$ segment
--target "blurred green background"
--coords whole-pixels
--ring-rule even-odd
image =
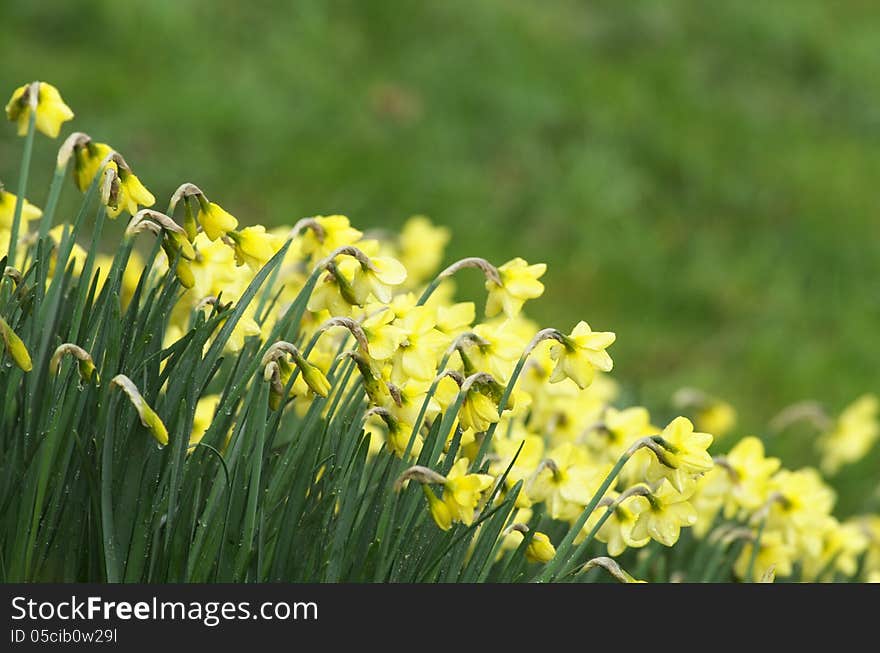
[[[445,0],[438,2],[160,0],[139,3],[98,0],[62,3],[3,1],[0,79],[7,90],[35,78],[55,83],[77,114],[75,127],[117,147],[163,204],[181,181],[193,181],[244,222],[289,223],[306,215],[345,213],[360,227],[397,227],[411,214],[424,213],[454,229],[448,256],[482,255],[498,263],[516,256],[549,263],[546,296],[528,307],[533,318],[567,330],[580,318],[599,330],[616,330],[616,373],[635,397],[663,410],[675,388],[691,384],[730,400],[739,408],[741,431],[763,432],[766,420],[791,401],[817,397],[835,412],[862,392],[877,389],[880,267],[877,250],[880,155],[880,10],[875,2],[790,0],[767,2]],[[42,138],[30,199],[42,204],[54,152]],[[20,143],[6,135],[0,145],[0,180],[16,180]],[[810,446],[798,440],[772,447],[786,449],[791,466],[814,461]],[[473,275],[462,288],[478,297],[478,279]],[[860,466],[863,476],[876,469],[876,457]]]

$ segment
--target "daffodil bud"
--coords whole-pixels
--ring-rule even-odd
[[[526,559],[532,562],[545,563],[550,561],[556,555],[556,550],[549,538],[549,536],[542,532],[536,531],[533,535],[525,551],[525,555]]]
[[[98,377],[94,363],[90,354],[83,349],[76,345],[71,343],[66,343],[59,346],[55,351],[50,361],[49,369],[51,374],[56,375],[59,370],[62,358],[66,355],[73,355],[77,360],[79,374],[82,380],[88,382],[94,377],[97,384]]]
[[[135,384],[126,375],[120,374],[111,379],[111,384],[120,387],[126,394],[137,412],[141,422],[150,432],[157,441],[161,447],[167,446],[169,439],[167,430],[161,419],[150,406],[146,403]]]
[[[453,519],[450,511],[446,504],[441,500],[427,484],[422,485],[423,492],[427,499],[429,504],[429,510],[432,517],[438,527],[443,531],[447,531],[451,528]]]
[[[24,343],[1,316],[0,319],[0,336],[2,336],[6,348],[16,365],[25,372],[30,372],[33,367],[29,353]]]
[[[328,397],[331,387],[331,385],[321,370],[307,361],[301,354],[294,356],[294,360],[299,368],[305,382],[314,393],[322,397]]]

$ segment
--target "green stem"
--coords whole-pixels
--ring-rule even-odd
[[[51,228],[52,223],[59,199],[66,172],[66,166],[56,167],[51,183],[48,197],[39,224],[39,239],[43,239],[48,233]]]
[[[576,561],[580,558],[601,528],[610,517],[614,510],[613,504],[606,511],[597,522],[572,555],[571,559]],[[560,577],[564,577],[575,572],[579,566],[576,562],[568,567],[560,574]]]
[[[25,139],[23,154],[21,164],[17,198],[11,227],[8,254],[9,265],[15,265],[17,244],[22,212],[25,199],[35,132],[36,109],[32,107],[29,115],[28,130]]]
[[[761,539],[765,525],[766,520],[762,520],[759,526],[754,540],[752,546],[746,577],[746,581],[750,583],[754,583],[754,570],[758,553],[759,552]]]

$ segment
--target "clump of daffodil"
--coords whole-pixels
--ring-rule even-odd
[[[590,385],[597,371],[608,372],[613,368],[613,361],[605,350],[615,341],[615,334],[611,332],[593,332],[586,322],[580,321],[569,335],[560,334],[556,341],[551,344],[551,358],[557,362],[550,379],[551,382],[558,382],[568,378],[572,380],[582,389]]]
[[[866,394],[847,406],[834,423],[833,427],[819,438],[817,445],[822,455],[821,468],[826,474],[834,475],[844,466],[861,460],[872,448],[880,435],[880,402],[875,394]]]
[[[485,283],[488,294],[485,311],[487,317],[495,316],[502,312],[509,317],[518,316],[526,300],[538,298],[543,294],[544,286],[538,279],[543,276],[546,271],[546,263],[529,265],[524,259],[517,257],[497,268],[497,279],[488,278]]]
[[[15,90],[6,106],[6,113],[9,120],[17,123],[19,136],[26,135],[32,110],[36,112],[35,125],[36,129],[51,138],[55,138],[59,135],[62,124],[74,118],[73,112],[63,100],[58,89],[54,86],[45,82],[35,82],[21,86]]]

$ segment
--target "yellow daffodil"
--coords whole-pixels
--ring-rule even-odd
[[[731,518],[738,508],[753,512],[767,501],[769,494],[770,477],[779,469],[781,462],[778,458],[765,457],[763,443],[757,437],[749,436],[740,440],[722,460],[723,470],[730,478],[730,493],[726,515]]]
[[[619,504],[614,504],[611,515],[600,528],[596,534],[596,539],[606,544],[608,555],[616,557],[622,554],[628,547],[639,548],[646,546],[651,540],[650,536],[646,536],[640,539],[634,538],[632,533],[638,517],[630,505],[635,497],[629,497]],[[579,543],[595,525],[599,518],[604,515],[606,508],[597,508],[585,526],[575,539],[575,543]]]
[[[304,228],[301,233],[301,250],[304,255],[311,256],[315,259],[322,259],[340,247],[353,245],[361,239],[363,233],[351,226],[348,217],[340,215],[333,215],[329,216],[317,216],[313,218],[314,226]]]
[[[236,261],[239,266],[247,264],[255,272],[259,271],[280,248],[280,244],[275,236],[266,232],[264,226],[259,225],[245,228],[240,231],[230,231],[225,235],[231,240]]]
[[[192,450],[202,439],[213,421],[216,411],[221,399],[221,395],[217,394],[213,394],[204,396],[197,401],[194,418],[188,445]]]
[[[763,577],[773,570],[777,576],[787,577],[791,575],[796,554],[795,549],[785,541],[780,533],[770,530],[763,533],[760,539],[758,552],[755,556],[753,572],[753,579],[758,579]],[[741,552],[734,566],[735,574],[741,579],[746,580],[754,546],[752,543],[747,543]]]
[[[198,213],[197,220],[207,237],[212,241],[216,240],[222,236],[237,229],[238,225],[238,220],[216,203],[207,201],[201,194],[199,197],[200,208]]]
[[[854,521],[841,524],[833,517],[825,534],[822,550],[818,557],[805,556],[803,573],[805,578],[815,581],[830,580],[824,574],[838,572],[847,577],[853,578],[858,571],[859,558],[868,548],[870,541],[869,537],[862,525]]]
[[[826,474],[834,475],[845,465],[861,460],[872,448],[880,435],[880,402],[875,394],[867,394],[856,400],[841,413],[831,430],[823,435],[818,441],[818,446],[822,456],[821,468]]]
[[[525,558],[531,562],[545,563],[551,560],[556,555],[556,550],[549,537],[546,533],[538,531],[533,534],[531,541],[527,546],[525,552]]]
[[[650,415],[647,409],[639,406],[619,410],[613,407],[608,407],[605,411],[600,422],[590,428],[585,437],[587,444],[596,455],[609,462],[616,462],[631,444],[641,438],[655,433],[659,430],[651,424]]]
[[[597,370],[608,372],[613,368],[613,361],[605,350],[615,341],[615,334],[611,332],[593,332],[587,322],[581,321],[575,327],[569,336],[563,336],[561,342],[553,342],[551,346],[551,358],[556,361],[556,366],[550,378],[550,382],[558,382],[570,377],[582,390],[591,384]]]
[[[483,494],[493,483],[493,477],[486,474],[475,474],[467,472],[470,462],[467,458],[460,458],[454,465],[446,477],[443,492],[442,499],[454,521],[459,521],[469,526],[473,523],[477,506]]]
[[[698,410],[694,416],[694,420],[696,428],[705,432],[712,433],[717,439],[727,434],[736,425],[737,415],[735,409],[729,403],[719,400],[712,400]]]
[[[429,511],[436,525],[443,531],[447,531],[451,528],[453,521],[453,515],[446,502],[437,497],[427,484],[422,485],[423,491],[429,503]]]
[[[476,432],[482,432],[487,430],[491,424],[498,422],[500,418],[497,405],[493,400],[477,388],[471,388],[466,394],[458,416],[463,429],[470,429]]]
[[[487,317],[493,317],[502,312],[509,317],[516,317],[520,312],[526,300],[539,298],[543,294],[544,286],[538,279],[546,272],[546,264],[539,264],[529,265],[524,259],[517,257],[501,266],[497,270],[501,281],[501,285],[488,278],[485,285],[488,293],[485,311]]]
[[[817,557],[821,554],[823,535],[829,527],[831,520],[830,512],[835,501],[835,495],[832,489],[825,484],[817,471],[811,467],[795,471],[781,470],[770,479],[769,488],[773,500],[769,503],[766,524],[767,528],[780,531],[787,542],[811,556]]]
[[[697,514],[694,508],[688,501],[694,490],[693,482],[681,492],[664,479],[657,488],[653,489],[649,495],[632,497],[630,505],[637,518],[630,534],[631,539],[638,541],[648,537],[666,546],[672,546],[678,541],[681,528],[694,525],[697,520]]]
[[[661,440],[662,453],[657,453],[646,471],[647,480],[652,483],[664,478],[668,480],[677,491],[683,492],[694,477],[712,469],[714,462],[707,450],[713,439],[712,435],[695,431],[692,422],[684,417],[677,417],[665,428],[660,436]]]
[[[75,116],[69,106],[65,104],[57,88],[45,82],[38,82],[33,84],[27,84],[16,89],[6,106],[7,118],[11,121],[17,122],[19,136],[26,135],[30,118],[31,106],[32,101],[29,95],[36,90],[37,94],[35,128],[50,138],[55,138],[59,135],[62,124]]]
[[[442,261],[445,247],[451,237],[448,228],[433,225],[426,216],[414,216],[407,220],[402,229],[399,238],[400,258],[409,274],[408,282],[410,286],[423,282],[436,272]]]
[[[424,305],[413,309],[393,323],[403,332],[403,338],[390,359],[392,365],[391,380],[399,384],[408,379],[430,381],[434,378],[439,357],[449,344],[449,338],[435,328],[436,318],[434,311]]]
[[[82,193],[86,191],[100,170],[101,164],[114,150],[107,144],[88,140],[85,144],[74,147],[74,165],[73,176],[75,184]]]
[[[354,296],[358,305],[363,305],[371,294],[378,301],[386,304],[392,300],[392,287],[399,286],[406,278],[407,272],[404,266],[398,261],[390,257],[370,257],[369,262],[361,265],[357,268],[351,283]]]
[[[13,222],[15,207],[18,200],[17,196],[5,190],[0,185],[0,230],[10,230]],[[30,203],[27,199],[23,199],[23,204],[21,214],[21,223],[26,229],[29,222],[39,219],[42,214],[42,210]],[[8,237],[4,242],[0,242],[0,246],[4,246],[8,244]]]
[[[117,176],[118,184],[114,183],[107,204],[107,215],[112,218],[117,218],[124,210],[133,216],[138,212],[138,207],[149,207],[155,204],[155,197],[146,188],[139,179],[127,166],[111,160],[107,165],[108,169],[114,170]]]
[[[596,464],[580,449],[568,442],[550,451],[548,458],[537,475],[527,485],[527,491],[534,501],[544,501],[551,517],[564,521],[571,521],[577,518],[599,488],[611,469],[611,465],[603,464]]]

